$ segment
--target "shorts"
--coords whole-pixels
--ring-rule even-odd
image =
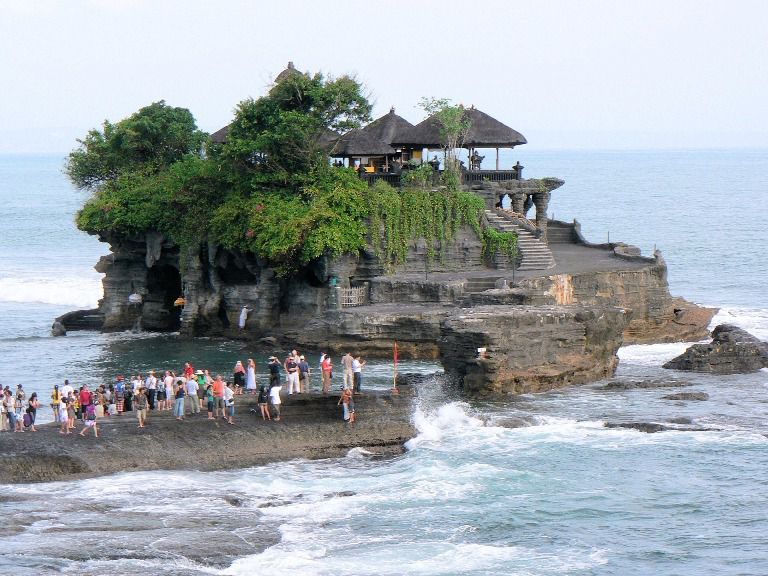
[[[224,398],[222,397],[218,397],[214,398],[214,405],[216,409],[223,408],[224,408]]]
[[[85,422],[85,426],[89,427],[93,427],[96,423],[96,421],[94,420],[86,420]]]
[[[232,417],[234,416],[235,407],[233,406],[227,406],[226,408],[226,412],[227,416]]]
[[[214,402],[212,401],[208,401],[207,404],[207,411],[212,413],[214,410]]]

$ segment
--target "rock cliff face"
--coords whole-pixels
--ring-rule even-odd
[[[568,385],[585,383],[612,375],[618,363],[616,353],[622,341],[622,331],[628,320],[626,311],[610,307],[572,305],[568,306],[483,306],[452,314],[442,322],[441,358],[446,370],[458,376],[467,394],[514,394],[538,392]],[[477,348],[486,350],[485,355],[476,355]]]
[[[182,249],[155,233],[133,238],[103,236],[113,252],[100,260],[96,269],[105,273],[103,298],[98,309],[58,319],[69,330],[103,321],[103,330],[139,329],[256,340],[268,338],[277,345],[336,351],[354,350],[367,356],[388,356],[396,339],[402,358],[442,358],[446,367],[468,393],[520,393],[587,381],[613,374],[616,364],[615,351],[623,343],[663,342],[701,339],[714,312],[669,296],[665,263],[658,252],[653,258],[642,258],[637,249],[619,244],[592,246],[581,237],[577,225],[550,221],[555,270],[525,273],[513,280],[512,271],[483,260],[482,242],[470,228],[460,230],[452,243],[444,247],[439,258],[428,259],[424,241],[411,244],[406,262],[391,271],[370,251],[334,259],[320,258],[291,279],[281,279],[260,259],[211,244]],[[509,189],[486,183],[473,186],[491,203],[501,190],[512,192],[516,203],[544,199],[563,182],[553,180],[512,182]],[[341,301],[350,287],[357,287],[362,306],[344,308]],[[492,350],[490,359],[473,361],[478,346]],[[183,295],[184,307],[174,304]]]
[[[724,324],[716,327],[712,334],[712,341],[708,344],[696,344],[687,349],[684,353],[663,365],[663,368],[721,374],[735,374],[755,372],[763,368],[768,368],[768,343],[762,341],[743,330],[731,325]]]

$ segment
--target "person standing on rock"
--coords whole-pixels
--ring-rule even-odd
[[[269,393],[270,402],[272,406],[275,413],[275,421],[281,421],[281,402],[280,393],[282,388],[279,377],[274,384],[270,386]]]
[[[291,395],[295,393],[300,393],[299,376],[299,369],[298,364],[295,360],[293,355],[289,355],[286,359],[285,364],[288,386],[288,394]]]
[[[235,393],[233,389],[233,385],[231,384],[224,387],[224,403],[225,407],[226,419],[229,424],[234,424],[234,411],[235,403],[234,399]]]
[[[115,402],[116,406],[117,414],[120,415],[125,411],[125,380],[122,375],[118,375],[114,386],[115,394]]]
[[[59,424],[60,422],[59,416],[60,414],[59,406],[61,399],[61,393],[58,385],[54,385],[54,388],[51,394],[51,403],[50,405],[53,413],[54,419],[54,423]]]
[[[329,394],[331,389],[332,371],[332,364],[330,355],[324,355],[321,366],[322,378],[322,388],[323,394]]]
[[[149,406],[149,410],[155,410],[156,406],[155,401],[156,399],[157,381],[154,370],[151,370],[145,382],[145,387],[147,390],[147,394]]]
[[[269,412],[268,402],[269,400],[269,390],[266,384],[262,384],[259,389],[258,398],[258,402],[260,410],[261,415],[263,420],[271,420],[271,416]]]
[[[184,409],[185,398],[187,395],[186,390],[189,382],[195,382],[194,379],[189,379],[184,383],[180,382],[177,387],[174,396],[174,408],[173,413],[177,420],[180,421],[184,420],[185,408]]]
[[[233,380],[236,393],[239,393],[244,387],[246,383],[246,372],[245,368],[240,360],[238,360],[235,365],[233,372]]]
[[[354,393],[360,393],[362,384],[362,368],[365,366],[366,362],[361,360],[361,356],[357,356],[353,361],[352,365],[353,373],[353,380],[354,384],[353,389]]]
[[[353,373],[352,364],[354,359],[351,353],[347,352],[342,358],[341,360],[343,368],[343,388],[353,388]]]
[[[311,392],[310,379],[310,373],[309,375],[310,368],[308,363],[302,354],[299,358],[298,366],[299,370],[299,378],[300,392],[304,392],[308,393]]]
[[[141,428],[145,427],[148,403],[146,392],[143,387],[140,386],[135,392],[133,400],[138,422],[138,427]]]
[[[224,393],[225,383],[221,375],[219,373],[215,379],[212,387],[214,398],[214,406],[215,418],[219,418],[220,413],[222,418],[225,418],[224,401]]]
[[[191,378],[186,381],[185,388],[185,393],[186,401],[189,406],[189,410],[190,414],[199,414],[200,410],[200,405],[198,397],[199,386],[198,382],[195,378]],[[197,370],[196,374],[203,375],[202,370]]]
[[[173,388],[175,380],[175,377],[172,371],[165,371],[163,381],[163,385],[166,399],[164,403],[160,408],[162,410],[167,410],[171,409],[171,405],[174,391]]]
[[[249,394],[256,394],[257,390],[256,371],[256,364],[254,359],[250,358],[247,360],[246,379],[246,388]]]
[[[270,389],[274,386],[279,384],[281,366],[277,357],[272,356],[269,358],[269,362],[268,366],[270,374],[270,380],[269,385]]]

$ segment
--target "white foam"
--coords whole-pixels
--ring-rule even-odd
[[[692,343],[689,342],[685,343],[674,343],[624,346],[618,350],[617,354],[621,362],[624,363],[648,366],[660,366],[670,360],[683,353]]]
[[[95,273],[85,276],[27,277],[0,277],[0,302],[37,303],[72,306],[82,308],[96,307],[98,301],[103,295],[101,280],[101,275]]]

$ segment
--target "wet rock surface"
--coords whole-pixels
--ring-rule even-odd
[[[716,327],[712,334],[712,341],[708,344],[696,344],[690,347],[681,355],[664,364],[664,368],[671,369],[713,373],[718,374],[738,374],[755,372],[768,366],[768,343],[762,341],[740,328],[725,323]]]
[[[709,400],[709,395],[704,392],[681,392],[663,396],[662,399],[669,400],[682,400],[701,401],[705,401]]]
[[[133,412],[99,419],[99,437],[60,434],[54,423],[41,425],[38,432],[0,433],[0,451],[4,456],[0,472],[0,482],[10,483],[52,481],[102,475],[125,471],[154,470],[210,470],[236,468],[298,458],[312,459],[343,456],[352,448],[362,448],[375,457],[403,452],[403,444],[416,434],[411,419],[413,408],[408,386],[401,386],[401,394],[369,393],[355,395],[357,421],[352,426],[343,422],[337,392],[331,395],[309,394],[286,396],[283,405],[283,419],[279,422],[262,421],[260,416],[249,412],[250,408],[257,408],[256,396],[237,396],[235,425],[227,424],[223,419],[208,420],[205,412],[177,421],[169,412],[150,412],[146,428],[139,429]],[[83,428],[77,423],[77,432]]]

